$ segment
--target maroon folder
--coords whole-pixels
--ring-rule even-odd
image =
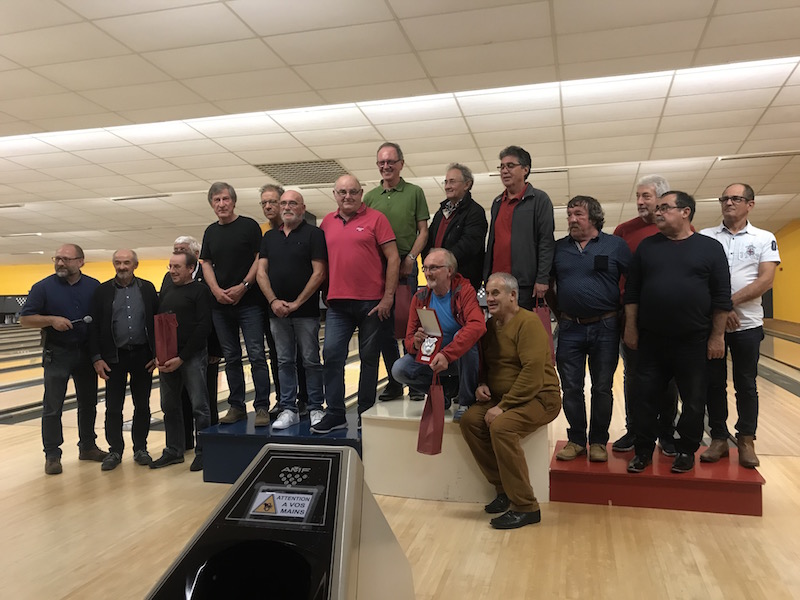
[[[177,345],[177,330],[178,324],[176,315],[173,313],[162,313],[155,315],[155,331],[156,353],[157,360],[159,364],[163,364],[168,360],[178,356]]]

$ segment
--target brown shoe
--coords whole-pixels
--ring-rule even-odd
[[[597,443],[595,444],[590,444],[589,453],[589,458],[590,462],[607,462],[608,458],[608,453],[605,445]]]
[[[737,435],[739,456],[739,464],[744,467],[751,468],[759,467],[760,463],[754,449],[754,436]]]
[[[79,460],[102,462],[105,460],[109,453],[101,451],[99,448],[95,447],[93,448],[84,450],[82,448],[79,452]]]
[[[564,461],[571,461],[582,455],[586,455],[586,448],[577,444],[572,442],[568,442],[563,449],[556,454],[556,459]]]
[[[256,410],[255,422],[254,423],[255,427],[268,426],[270,423],[270,415],[268,409],[264,408],[260,408]]]
[[[231,424],[243,420],[247,420],[247,412],[243,410],[233,407],[231,407],[225,415],[219,419],[219,423],[224,424]]]
[[[60,457],[54,457],[52,458],[46,458],[45,469],[45,473],[49,475],[54,475],[62,473],[62,467]]]
[[[723,457],[729,456],[729,448],[727,440],[713,439],[707,450],[700,455],[700,461],[703,462],[714,463],[719,461]]]

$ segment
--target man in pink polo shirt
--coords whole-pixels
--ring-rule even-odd
[[[311,428],[311,432],[322,434],[347,427],[344,399],[345,394],[344,371],[349,341],[357,327],[359,331],[359,355],[361,366],[358,394],[358,411],[359,415],[375,403],[378,373],[380,321],[390,318],[394,295],[399,275],[399,258],[393,230],[387,218],[381,213],[362,204],[362,186],[354,176],[344,175],[336,181],[333,193],[339,209],[325,216],[320,227],[325,234],[328,251],[329,276],[327,300],[328,307],[323,350],[324,365],[323,369],[327,410],[322,420]]]

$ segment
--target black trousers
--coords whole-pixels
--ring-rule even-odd
[[[152,372],[148,372],[146,365],[153,357],[149,346],[145,344],[131,349],[118,349],[118,362],[108,364],[111,370],[105,383],[106,397],[105,430],[106,439],[112,452],[122,455],[125,446],[122,432],[123,420],[122,414],[125,396],[126,385],[129,377],[131,394],[134,410],[131,432],[134,452],[147,449],[147,439],[150,428],[150,398],[152,382]]]
[[[191,449],[195,447],[195,426],[194,409],[188,392],[185,386],[181,389],[181,398],[185,445],[185,449]],[[218,391],[218,383],[219,363],[207,364],[206,375],[206,386],[208,391],[209,405],[210,425],[216,425],[219,421],[218,405],[217,401]]]

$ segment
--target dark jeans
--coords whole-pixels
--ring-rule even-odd
[[[621,342],[620,350],[623,360],[623,379],[625,400],[626,428],[628,432],[633,432],[635,428],[633,423],[634,406],[641,396],[640,392],[637,388],[637,380],[636,376],[639,360],[639,351],[630,349]],[[659,428],[658,438],[673,439],[675,430],[675,420],[677,413],[678,389],[674,379],[671,379],[665,389],[659,392],[657,397]]]
[[[587,421],[584,388],[587,357],[592,385],[588,444],[607,444],[609,435],[608,431],[611,420],[613,404],[612,383],[618,362],[619,320],[615,316],[585,325],[562,318],[559,323],[558,343],[556,359],[562,387],[564,412],[570,426],[567,432],[569,441],[584,447],[587,442]]]
[[[528,286],[524,287],[520,287],[518,295],[518,305],[522,308],[532,311],[535,306],[536,301],[533,297],[533,286]]]
[[[210,415],[209,424],[211,426],[218,424],[219,420],[218,405],[218,377],[219,363],[208,363],[206,371],[206,383],[209,401],[209,411]],[[187,389],[184,387],[181,394],[185,440],[186,449],[194,448],[195,442],[195,437],[193,407]]]
[[[319,356],[319,338],[320,322],[318,317],[291,317],[279,318],[270,318],[270,325],[276,346],[279,372],[283,385],[279,403],[282,409],[297,412],[297,383],[299,376],[299,367],[302,363],[305,367],[304,373],[307,377],[307,397],[309,410],[322,410],[324,401],[323,382],[323,372]]]
[[[395,337],[395,308],[393,304],[390,316],[387,320],[381,322],[380,345],[381,354],[384,361],[388,379],[388,385],[399,385],[392,373],[394,364],[400,357],[400,353],[398,347],[398,341]],[[418,267],[415,261],[411,274],[406,278],[401,277],[399,281],[399,285],[407,285],[411,290],[412,295],[418,290]],[[406,256],[400,256],[401,265]],[[403,344],[403,352],[405,355],[405,348]]]
[[[181,389],[185,387],[191,400],[196,430],[201,431],[209,426],[209,407],[208,392],[206,383],[207,367],[207,352],[203,350],[183,363],[179,369],[170,373],[160,373],[161,399],[161,406],[163,411],[166,437],[166,445],[165,452],[174,456],[183,456],[186,444],[183,422],[183,411],[181,399]],[[198,436],[195,448],[195,455],[202,455],[201,437]]]
[[[77,415],[79,435],[79,449],[90,450],[96,447],[94,427],[95,427],[98,380],[85,346],[78,345],[66,346],[53,346],[45,347],[43,352],[44,388],[42,419],[42,437],[45,456],[49,458],[60,458],[63,435],[61,418],[69,377],[73,378],[77,400]]]
[[[134,409],[131,434],[134,452],[147,449],[147,439],[150,428],[150,397],[152,382],[152,373],[147,370],[146,365],[153,357],[149,346],[145,344],[132,350],[118,349],[118,362],[108,364],[111,370],[105,383],[106,396],[105,435],[111,451],[121,456],[125,447],[122,430],[123,424],[123,408],[127,381],[130,376],[130,388]]]
[[[345,379],[344,375],[349,343],[354,332],[358,327],[359,355],[361,365],[358,392],[358,409],[359,415],[375,404],[378,373],[380,320],[376,312],[371,315],[367,314],[378,305],[379,300],[331,300],[327,311],[323,357],[324,362],[323,373],[327,412],[334,415],[344,415],[346,411],[344,400],[345,396]]]
[[[648,456],[652,455],[659,432],[659,399],[668,386],[670,379],[674,378],[682,401],[681,415],[676,428],[679,438],[674,442],[679,453],[694,453],[699,447],[703,433],[705,400],[707,388],[707,338],[692,340],[672,339],[641,332],[639,340],[639,362],[636,374],[639,396],[633,408],[636,453]]]
[[[733,380],[736,396],[738,419],[735,430],[741,435],[754,436],[756,432],[758,413],[758,395],[756,383],[757,371],[760,354],[760,344],[764,337],[762,326],[737,332],[725,333],[726,354],[730,351],[733,369]],[[727,365],[726,358],[709,361],[709,381],[707,397],[707,407],[712,439],[727,439],[729,435],[727,424],[728,412],[727,389]]]
[[[452,362],[447,370],[440,374],[440,381],[447,375],[458,377],[458,403],[462,406],[471,406],[475,401],[475,391],[477,387],[479,368],[479,356],[478,347],[476,344],[460,358]],[[407,354],[398,360],[393,367],[393,375],[400,384],[408,385],[411,390],[421,394],[426,394],[432,382],[433,372],[427,364],[417,362],[415,355]]]
[[[259,306],[235,306],[222,309],[213,309],[212,314],[214,326],[221,345],[226,364],[225,370],[229,389],[229,405],[245,412],[245,386],[239,330],[241,330],[248,356],[255,390],[254,409],[269,409],[270,383],[264,348],[265,325],[263,309]]]

